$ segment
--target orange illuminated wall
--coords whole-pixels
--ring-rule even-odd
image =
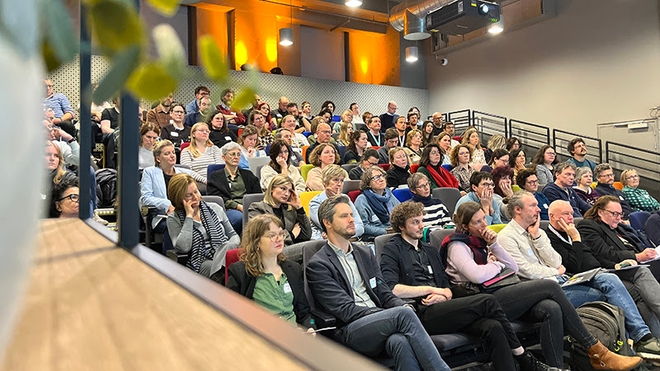
[[[210,6],[196,7],[197,23],[197,30],[196,34],[198,38],[204,35],[209,35],[213,36],[222,52],[226,55],[228,55],[229,40],[228,13],[233,9],[218,6],[208,7]]]
[[[388,28],[386,35],[375,33],[356,31],[349,31],[350,81],[360,83],[399,86],[400,82],[399,34],[393,28]]]

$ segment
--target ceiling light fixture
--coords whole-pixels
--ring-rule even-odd
[[[362,4],[363,3],[362,0],[346,0],[345,3],[346,6],[351,7],[360,7]]]
[[[292,28],[283,28],[279,29],[279,40],[280,38],[279,44],[283,46],[289,46],[293,44],[293,32]]]
[[[418,47],[416,46],[412,46],[410,47],[406,47],[405,51],[406,57],[406,61],[409,63],[413,63],[417,61],[418,61]]]
[[[489,33],[493,35],[496,35],[502,33],[504,29],[504,26],[503,15],[500,15],[500,18],[498,22],[492,24],[487,27]]]

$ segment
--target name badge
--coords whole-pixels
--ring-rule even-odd
[[[376,286],[376,278],[374,277],[372,278],[370,278],[369,282],[370,288],[374,289]]]
[[[429,264],[428,268],[429,274],[433,274],[433,271],[431,266]]]
[[[625,199],[621,196],[619,196],[619,199],[622,201]]]
[[[379,220],[378,216],[374,214],[372,217],[372,222],[378,222]]]
[[[228,136],[227,137],[226,135],[225,140],[230,141],[232,140],[232,138]]]
[[[545,203],[544,202],[543,207],[546,209],[548,209],[548,205]]]
[[[173,137],[179,137],[179,133],[175,131],[174,131],[170,133],[170,136]]]
[[[290,284],[288,282],[283,285],[283,292],[286,294],[291,293],[292,291]]]

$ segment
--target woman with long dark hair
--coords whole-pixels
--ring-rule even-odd
[[[431,186],[431,190],[441,187],[447,187],[458,188],[459,185],[457,180],[450,172],[443,168],[441,158],[442,160],[442,152],[438,144],[431,144],[426,147],[422,153],[422,156],[419,162],[418,172],[419,172],[425,175],[429,178]]]
[[[295,190],[299,194],[306,191],[306,184],[298,169],[290,164],[290,162],[292,151],[291,147],[283,140],[277,140],[271,145],[270,152],[271,161],[261,168],[260,180],[261,188],[265,191],[268,187],[272,179],[279,174],[286,175],[293,180]]]

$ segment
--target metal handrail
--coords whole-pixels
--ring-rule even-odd
[[[597,149],[597,155],[588,152],[586,157],[592,157],[597,158],[597,163],[602,163],[603,155],[602,156],[603,149],[602,140],[598,138],[583,135],[571,132],[558,129],[553,129],[552,133],[553,139],[552,144],[554,148],[556,153],[561,154],[570,158],[572,155],[563,147],[558,146],[558,141],[561,139],[559,134],[565,134],[574,138],[578,137],[583,139],[588,148],[592,148]],[[597,146],[590,146],[587,141],[592,141],[597,142]]]
[[[509,137],[508,126],[508,118],[504,116],[497,115],[485,112],[472,110],[472,125],[477,126],[482,137],[482,142],[485,141],[484,134],[491,136],[497,132],[500,125],[503,128],[502,133],[505,137]],[[484,126],[492,132],[489,133],[484,133]],[[496,125],[484,125],[484,121],[491,123]],[[502,122],[497,120],[502,120]]]
[[[550,128],[541,125],[514,119],[509,119],[509,126],[508,132],[510,136],[514,137],[514,127],[523,131],[525,135],[521,135],[515,136],[520,140],[521,144],[525,145],[529,147],[539,149],[544,145],[548,145],[551,143],[550,136]],[[533,129],[540,129],[536,131]]]

